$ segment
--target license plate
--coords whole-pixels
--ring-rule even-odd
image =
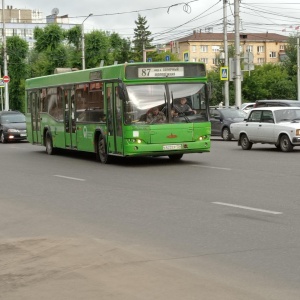
[[[182,149],[182,145],[164,145],[163,148],[163,150],[175,150]]]
[[[24,134],[21,133],[20,136],[22,137],[26,137],[28,135]]]

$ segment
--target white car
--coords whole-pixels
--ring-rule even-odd
[[[245,121],[231,124],[230,126],[230,130],[234,138],[238,140],[238,144],[245,150],[251,150],[253,143],[274,144],[279,149],[284,152],[292,151],[294,146],[300,146],[300,108],[292,107],[264,107],[252,109],[248,117]]]
[[[248,103],[244,103],[240,106],[240,110],[244,111],[248,116],[250,112],[254,107],[255,103],[256,102],[252,103],[254,102],[250,103],[250,102]]]

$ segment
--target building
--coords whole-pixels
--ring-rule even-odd
[[[221,53],[224,52],[224,33],[198,32],[194,31],[192,35],[182,38],[170,43],[172,53],[174,53],[178,55],[180,59],[187,61],[202,62],[206,63],[208,70],[213,68],[219,64],[219,60],[222,56]],[[247,52],[251,52],[253,55],[253,64],[258,65],[268,63],[276,63],[282,60],[285,55],[285,46],[288,42],[288,37],[273,33],[244,33],[240,34],[240,48],[241,56]],[[228,33],[227,37],[228,41],[228,47],[234,46],[235,33]]]
[[[34,37],[34,28],[37,27],[43,28],[50,23],[55,23],[59,24],[64,29],[69,29],[73,27],[78,24],[70,24],[69,21],[68,15],[58,16],[58,9],[53,9],[52,14],[44,18],[43,14],[40,10],[18,9],[11,6],[7,6],[4,10],[5,32],[6,37],[14,36],[18,36],[28,42],[30,48],[32,48],[35,42]],[[2,42],[3,36],[3,30],[2,9],[0,9],[0,42]]]

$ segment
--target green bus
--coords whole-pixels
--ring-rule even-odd
[[[131,63],[119,64],[84,70],[55,74],[26,80],[25,111],[28,141],[33,144],[45,146],[48,154],[54,154],[57,149],[65,149],[90,152],[96,153],[96,159],[103,163],[109,163],[115,156],[124,157],[147,156],[167,156],[174,161],[182,158],[183,154],[209,152],[210,146],[211,125],[208,118],[209,111],[207,77],[205,64],[189,62],[154,62],[152,63]],[[176,105],[179,105],[181,98],[186,98],[185,106],[189,111],[175,111]],[[158,109],[159,119],[153,113],[154,108]],[[148,120],[151,115],[153,120]]]

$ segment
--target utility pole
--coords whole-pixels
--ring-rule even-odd
[[[89,17],[93,15],[91,12],[83,21],[81,27],[81,35],[82,51],[82,70],[85,70],[85,45],[84,28],[84,23]]]
[[[299,44],[299,38],[297,38],[297,93],[298,95],[297,100],[300,101],[300,61]]]
[[[235,60],[236,70],[235,87],[235,106],[240,107],[242,103],[241,96],[241,77],[240,56],[240,38],[239,25],[240,21],[239,14],[239,1],[241,0],[234,0],[234,10],[235,30]]]
[[[228,67],[228,49],[227,30],[227,5],[228,1],[227,0],[223,0],[223,20],[224,38],[224,67]],[[230,81],[226,80],[224,82],[224,92],[225,106],[229,106],[229,82]]]
[[[4,76],[8,76],[7,65],[7,55],[6,38],[5,19],[5,15],[4,11],[5,9],[5,5],[4,0],[2,0],[2,14],[3,32],[3,56],[4,68],[3,73],[4,71]],[[8,111],[9,109],[9,99],[8,86],[8,82],[6,82],[4,83],[5,93],[5,110]]]

